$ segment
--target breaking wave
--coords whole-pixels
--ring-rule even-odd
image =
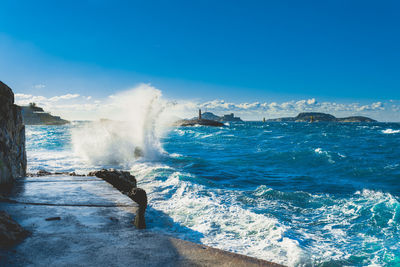
[[[387,130],[382,130],[382,133],[387,134],[393,134],[400,133],[400,130],[386,129]]]

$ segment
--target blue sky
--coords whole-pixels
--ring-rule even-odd
[[[168,99],[190,99],[202,102],[221,100],[234,103],[273,102],[282,103],[316,98],[318,102],[332,102],[346,104],[358,102],[361,106],[382,102],[386,109],[383,115],[395,121],[398,114],[391,114],[390,106],[400,100],[400,2],[395,1],[171,1],[2,1],[0,12],[0,79],[10,85],[17,93],[49,97],[72,94],[100,99],[114,93],[146,82],[160,89]]]

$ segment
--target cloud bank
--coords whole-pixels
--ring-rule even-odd
[[[232,112],[246,120],[261,120],[263,117],[268,118],[274,118],[284,116],[294,116],[301,112],[323,112],[332,114],[338,117],[357,115],[368,116],[381,121],[400,121],[400,100],[378,101],[364,104],[356,103],[321,102],[314,98],[309,99],[293,100],[282,102],[251,102],[235,103],[217,99],[205,102],[191,101],[172,101],[175,105],[176,115],[182,117],[192,117],[197,113],[197,109],[201,108],[203,112],[208,111],[213,112],[220,115]],[[110,105],[110,101],[115,95],[111,95],[103,99],[97,99],[91,96],[85,96],[78,94],[68,94],[49,97],[18,93],[14,96],[18,105],[27,105],[32,102],[42,106],[45,110],[64,117],[70,120],[94,120],[105,116],[101,110],[107,110],[107,106]],[[142,84],[137,87],[142,87],[155,88],[146,84]]]

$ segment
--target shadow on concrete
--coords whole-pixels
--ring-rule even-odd
[[[153,208],[148,206],[146,213],[146,221],[148,230],[153,231],[159,231],[176,238],[180,238],[186,240],[200,244],[201,244],[201,240],[204,236],[204,234],[189,228],[175,221],[167,214],[162,211]]]

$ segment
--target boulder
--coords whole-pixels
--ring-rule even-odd
[[[26,167],[27,163],[25,147],[25,128],[23,121],[20,107],[14,104],[14,95],[11,89],[7,85],[0,81],[0,184],[8,183],[12,183],[15,178],[26,176]]]
[[[30,232],[24,229],[16,222],[5,212],[4,211],[0,211],[0,247],[3,248],[9,248],[15,245],[20,242],[30,234]]]
[[[112,185],[120,191],[127,194],[129,192],[134,188],[136,188],[136,181],[135,177],[130,174],[129,172],[116,170],[114,169],[106,170],[108,169],[102,169],[102,170],[90,172],[87,176],[95,176],[102,179],[106,181]]]

